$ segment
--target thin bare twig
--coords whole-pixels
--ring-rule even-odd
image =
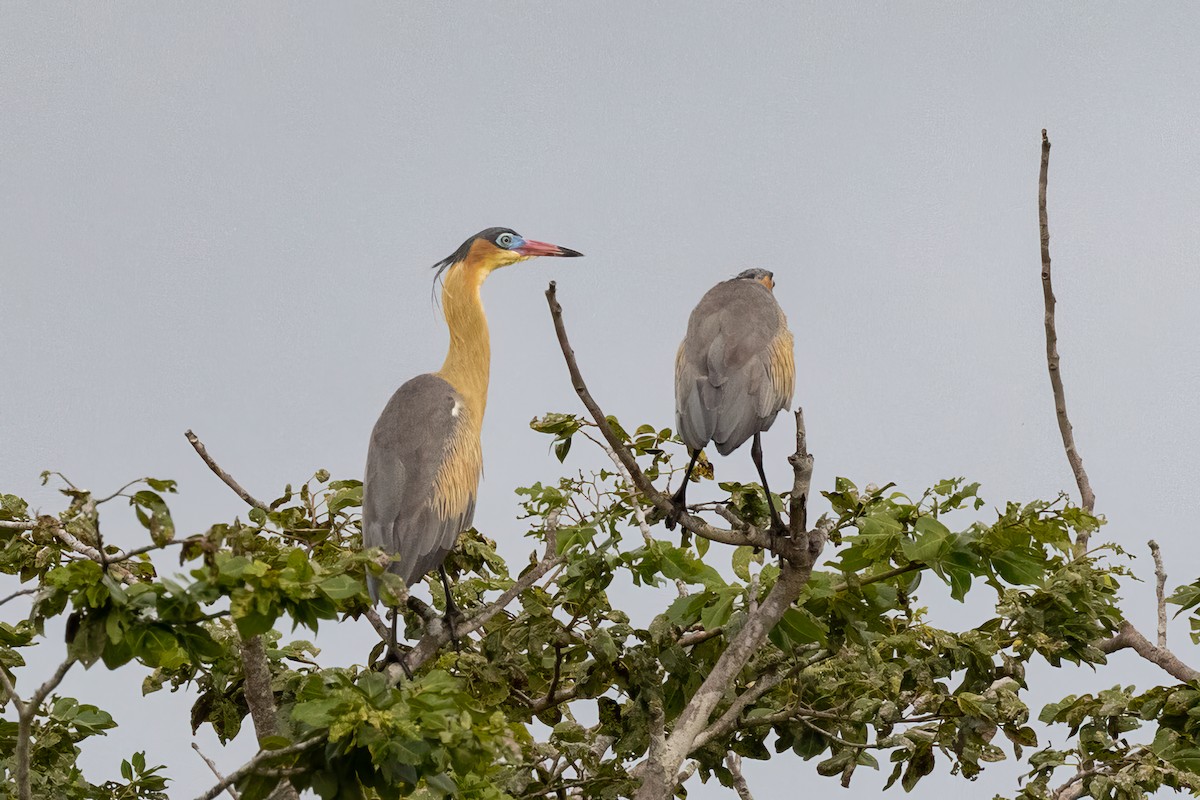
[[[1167,576],[1165,572],[1160,546],[1155,540],[1150,540],[1148,544],[1155,564],[1156,586],[1157,618],[1158,623],[1157,634],[1157,646],[1165,649],[1167,642],[1167,613],[1165,595],[1165,585]]]
[[[1050,144],[1047,131],[1043,128],[1039,188],[1039,212],[1043,289],[1045,312],[1046,353],[1057,417],[1065,451],[1081,494],[1083,508],[1090,513],[1094,510],[1095,496],[1074,439],[1073,430],[1067,414],[1057,346],[1055,319],[1056,299],[1052,289],[1047,206],[1046,201]],[[1165,611],[1162,586],[1166,582],[1156,544],[1152,544],[1152,551],[1155,555],[1159,589],[1158,593],[1159,645],[1155,646],[1128,621],[1123,622],[1116,635],[1097,643],[1099,649],[1108,654],[1128,647],[1183,682],[1200,678],[1200,673],[1184,663],[1165,647]],[[1080,530],[1075,545],[1076,556],[1087,554],[1088,532]]]
[[[732,751],[728,751],[725,760],[726,765],[733,777],[733,784],[740,800],[754,800],[753,796],[749,788],[741,769],[741,757]]]
[[[252,507],[267,510],[269,506],[251,495],[228,473],[220,467],[210,455],[202,441],[190,429],[185,432],[185,436],[194,449],[214,474],[220,479],[245,502]]]
[[[1094,510],[1095,496],[1074,439],[1072,426],[1068,417],[1058,351],[1055,319],[1056,301],[1052,286],[1047,201],[1048,165],[1051,145],[1046,132],[1043,128],[1038,200],[1041,249],[1041,273],[1045,310],[1044,322],[1046,341],[1046,355],[1059,427],[1067,457],[1081,495],[1082,507],[1090,513]],[[1077,551],[1081,553],[1087,550],[1088,531],[1080,531],[1076,544]]]
[[[35,593],[40,590],[40,587],[28,587],[28,588],[17,590],[0,600],[0,606],[2,606],[8,602],[18,597]]]
[[[196,800],[213,800],[229,786],[233,785],[243,778],[259,772],[262,765],[272,759],[304,751],[324,741],[322,736],[316,736],[286,747],[275,750],[261,750],[252,759],[237,770],[227,776],[204,793],[198,796]]]
[[[244,678],[244,696],[251,713],[258,741],[278,734],[280,729],[278,712],[271,684],[270,665],[266,657],[264,645],[260,636],[242,637],[239,646]],[[190,429],[185,432],[185,437],[212,472],[246,503],[254,508],[268,510],[268,506],[251,495],[228,473],[216,463],[201,440]],[[298,795],[291,785],[282,788],[278,795],[286,800],[298,800]]]
[[[202,752],[197,744],[194,741],[191,745],[192,749],[199,755],[209,768],[218,781],[224,782],[227,779],[219,771],[215,762]],[[240,800],[240,796],[232,785],[226,785],[226,792],[235,800]]]
[[[646,544],[651,545],[653,541],[648,520],[643,509],[636,487],[628,469],[612,447],[604,440],[593,437],[585,433],[586,437],[599,446],[608,456],[617,469],[629,492],[632,507],[640,531]]]

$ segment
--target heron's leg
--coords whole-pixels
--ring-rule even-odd
[[[772,521],[772,536],[784,534],[785,529],[772,499],[772,494],[769,488],[763,466],[761,440],[761,434],[757,431],[754,435],[751,451],[752,458],[757,470],[767,497],[767,501]]]
[[[398,641],[398,630],[399,608],[394,606],[389,608],[391,619],[390,635],[387,641],[387,646],[382,659],[375,668],[384,669],[390,664],[395,663],[399,665],[408,679],[412,681],[413,675],[400,648]]]
[[[679,520],[681,515],[686,512],[686,493],[690,478],[701,451],[695,449],[691,454],[690,460],[681,484],[671,500],[676,509],[666,517],[665,524],[668,530],[673,530]]]
[[[439,572],[444,589],[446,602],[445,623],[449,632],[452,644],[457,652],[460,648],[460,643],[455,630],[458,622],[462,620],[462,614],[453,598],[449,578],[443,564],[439,568]]]

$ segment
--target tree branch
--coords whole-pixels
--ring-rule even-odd
[[[213,800],[227,788],[243,778],[260,771],[259,767],[266,762],[275,758],[301,752],[324,741],[322,736],[316,736],[286,747],[275,750],[260,750],[255,757],[238,769],[224,778],[204,793],[198,796],[196,800]]]
[[[1147,640],[1130,622],[1124,621],[1115,636],[1098,642],[1096,646],[1104,653],[1110,654],[1123,649],[1132,649],[1144,658],[1159,666],[1174,677],[1183,682],[1188,682],[1200,679],[1200,672],[1187,665],[1169,650],[1164,647],[1157,647]]]
[[[278,712],[271,684],[270,667],[261,636],[241,637],[239,646],[244,678],[244,696],[250,711],[258,741],[262,742],[267,737],[279,735],[280,725]],[[268,506],[251,495],[228,473],[220,467],[210,455],[202,441],[190,429],[185,432],[185,436],[196,452],[215,475],[251,507],[268,511]],[[287,786],[278,794],[285,800],[295,800],[299,797],[294,788]]]
[[[454,632],[457,638],[462,639],[482,627],[516,598],[564,560],[563,556],[556,555],[555,550],[558,513],[553,511],[546,519],[547,542],[543,558],[525,573],[495,601],[459,625]],[[437,653],[439,649],[451,640],[450,630],[440,624],[429,630],[404,658],[409,671],[415,672]],[[399,675],[395,675],[395,680],[399,680]]]
[[[796,563],[784,559],[780,575],[755,615],[748,615],[744,625],[722,654],[705,680],[676,720],[671,733],[657,758],[647,757],[635,770],[644,781],[634,796],[635,800],[668,800],[674,793],[676,776],[683,761],[694,748],[696,739],[707,724],[709,717],[740,671],[758,649],[786,611],[795,602],[811,575],[812,561]],[[819,553],[826,535],[824,527],[807,533],[815,544],[807,551]]]
[[[1090,513],[1094,510],[1095,496],[1074,439],[1072,426],[1067,414],[1057,343],[1055,317],[1056,299],[1052,288],[1047,203],[1048,166],[1050,147],[1047,131],[1043,128],[1038,200],[1041,248],[1042,278],[1045,312],[1046,355],[1060,431],[1067,457],[1081,494],[1083,508]],[[1156,561],[1156,576],[1158,580],[1158,646],[1153,645],[1128,621],[1123,622],[1116,636],[1096,643],[1104,653],[1130,648],[1181,681],[1190,681],[1200,677],[1200,673],[1185,664],[1165,647],[1166,623],[1163,589],[1165,577],[1156,543],[1151,542],[1151,549]],[[1080,530],[1075,545],[1075,551],[1078,557],[1087,552],[1088,532]]]
[[[1166,575],[1160,548],[1156,540],[1150,540],[1148,544],[1155,564],[1156,586],[1157,619],[1158,623],[1157,634],[1157,646],[1165,649],[1167,641],[1167,613],[1165,597],[1165,591]]]
[[[1068,417],[1058,351],[1055,317],[1056,301],[1052,286],[1047,202],[1048,164],[1051,144],[1043,128],[1040,174],[1039,179],[1039,214],[1042,268],[1041,273],[1045,310],[1044,322],[1046,341],[1046,355],[1059,427],[1067,457],[1081,495],[1083,508],[1090,513],[1094,510],[1095,496],[1074,439],[1072,426]],[[1078,535],[1076,549],[1078,553],[1086,552],[1089,533],[1082,530]]]
[[[728,751],[725,760],[726,765],[733,777],[733,784],[740,800],[754,800],[753,796],[749,788],[741,769],[741,757],[732,751]]]
[[[269,506],[251,495],[228,473],[220,467],[210,455],[202,441],[190,429],[185,432],[185,436],[194,449],[214,474],[241,498],[245,502],[252,507],[264,510],[269,510]]]
[[[191,745],[192,749],[199,755],[209,768],[218,781],[224,782],[226,779],[219,771],[215,762],[202,752],[198,745],[194,741]],[[234,800],[240,800],[239,794],[232,785],[227,785],[226,790]]]
[[[2,606],[8,602],[18,597],[36,593],[40,590],[40,587],[29,587],[15,591],[0,600],[0,606]]]
[[[15,777],[19,800],[32,800],[32,790],[29,773],[31,758],[31,741],[33,721],[43,701],[60,683],[75,662],[73,658],[68,657],[55,671],[31,696],[27,701],[22,702],[16,693],[13,685],[4,670],[0,667],[0,676],[3,680],[4,687],[18,712],[18,729],[14,757],[16,762]]]
[[[15,521],[0,521],[0,529],[15,530],[23,531],[26,530],[31,530],[37,527],[37,521],[33,520],[19,520]]]

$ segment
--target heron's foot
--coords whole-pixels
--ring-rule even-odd
[[[448,606],[443,618],[443,622],[449,635],[453,647],[456,652],[461,652],[461,642],[457,634],[457,629],[466,619],[455,603],[451,602]]]
[[[684,514],[688,513],[686,502],[686,491],[687,485],[686,481],[670,498],[673,507],[671,511],[666,513],[663,518],[665,526],[669,531],[674,529]]]
[[[382,656],[371,665],[373,670],[380,672],[387,672],[388,668],[394,664],[399,665],[405,675],[409,680],[413,680],[413,674],[407,663],[407,655],[412,648],[394,643],[390,645],[385,641]]]

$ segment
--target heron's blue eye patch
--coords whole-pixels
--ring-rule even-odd
[[[520,237],[510,232],[504,232],[497,236],[495,240],[496,245],[502,248],[509,249],[521,242]]]

